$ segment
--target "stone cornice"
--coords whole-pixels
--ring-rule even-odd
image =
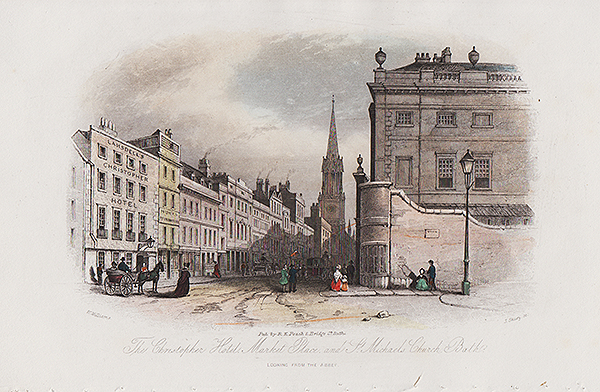
[[[486,86],[482,87],[468,86],[409,86],[393,85],[391,86],[379,83],[367,83],[371,93],[384,94],[382,93],[401,95],[413,94],[432,95],[465,94],[513,94],[517,93],[522,94],[529,94],[530,90],[521,86]]]

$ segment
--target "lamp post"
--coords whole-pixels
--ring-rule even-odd
[[[470,295],[470,284],[468,279],[469,267],[469,242],[468,244],[469,234],[468,224],[469,220],[469,190],[473,184],[473,169],[475,160],[467,148],[467,151],[460,161],[461,167],[465,177],[466,196],[465,217],[465,231],[464,254],[464,276],[462,284],[462,295]]]
[[[139,242],[137,245],[137,252],[139,252],[143,250],[148,248],[152,248],[155,242],[155,240],[150,236],[148,239],[142,242]]]

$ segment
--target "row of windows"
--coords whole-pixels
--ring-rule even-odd
[[[163,204],[162,202],[163,207],[167,207],[168,205],[169,200],[170,202],[171,208],[175,209],[176,207],[176,194],[174,193],[170,193],[165,191],[164,193],[163,191]]]
[[[240,200],[237,200],[236,206],[237,210],[247,213],[248,213],[249,209],[248,207],[249,207],[248,203],[245,202]]]
[[[98,266],[102,266],[103,268],[107,268],[106,252],[111,256],[111,263],[113,262],[117,264],[120,262],[121,253],[117,251],[108,252],[102,251],[98,251],[97,256],[97,260]],[[127,263],[130,268],[133,268],[132,262],[133,256],[131,252],[124,252],[122,257],[126,257],[125,258],[126,265]]]
[[[182,243],[185,244],[195,245],[198,246],[202,242],[203,246],[214,247],[218,247],[219,241],[218,230],[204,228],[203,232],[203,236],[202,241],[200,238],[201,234],[198,228],[184,226],[181,233],[182,237]]]
[[[240,222],[235,222],[234,226],[234,222],[231,218],[229,221],[229,238],[233,239],[235,233],[235,239],[240,240],[247,241],[251,234],[250,226],[244,223]],[[235,232],[233,231],[235,227]]]
[[[144,241],[148,238],[146,233],[147,225],[147,218],[146,214],[138,213],[137,226],[137,233],[133,230],[136,228],[135,213],[130,211],[125,211],[125,238],[123,238],[122,213],[122,210],[118,208],[112,208],[112,229],[110,233],[108,231],[108,223],[110,218],[107,215],[108,207],[101,205],[97,205],[97,234],[98,238],[105,239],[110,238],[116,240],[136,241],[136,233],[137,235],[137,241]]]
[[[236,225],[237,237],[235,237],[239,240],[247,241],[250,235],[250,227],[243,223],[239,223],[239,221]]]
[[[254,216],[259,217],[261,218],[259,219],[265,220],[267,217],[265,213],[257,209],[254,209],[253,214]]]
[[[462,175],[460,168],[456,163],[456,157],[452,154],[437,154],[436,167],[437,189],[454,189],[455,185],[455,178],[458,169]],[[491,173],[492,163],[491,154],[481,154],[482,156],[476,157],[473,170],[473,175],[474,181],[473,185],[474,189],[485,190],[491,189]],[[413,186],[412,169],[413,161],[412,157],[396,157],[396,186],[401,187],[409,187]]]
[[[248,203],[244,201],[240,200],[236,200],[236,209],[243,212],[248,213],[249,213],[250,209],[250,207]],[[229,200],[229,207],[232,208],[234,207],[234,197],[230,195]],[[227,196],[222,194],[221,198],[223,205],[227,206]],[[246,193],[242,192],[242,196]],[[230,188],[232,188],[231,185]]]
[[[492,113],[486,112],[473,112],[471,124],[472,127],[493,127],[493,118]],[[457,125],[455,112],[443,111],[436,112],[436,126],[443,127],[454,127]],[[411,126],[415,124],[414,112],[410,111],[396,111],[396,126]]]
[[[178,238],[176,235],[176,231],[174,227],[171,227],[170,230],[166,230],[169,229],[165,226],[163,226],[162,229],[161,235],[160,242],[164,244],[177,244],[178,242]],[[170,237],[167,236],[168,233],[170,233]]]
[[[204,219],[212,221],[217,222],[217,211],[211,208],[205,206],[204,209]]]
[[[268,223],[267,223],[256,218],[254,219],[253,220],[253,226],[258,229],[261,230],[268,230],[269,226]]]
[[[108,159],[108,151],[107,147],[99,143],[98,146],[98,157],[102,159]],[[124,160],[123,159],[123,155],[120,151],[113,150],[113,162],[118,165],[122,165]],[[125,160],[127,168],[131,170],[136,170],[136,162],[135,158],[127,155]],[[139,160],[139,172],[142,174],[147,174],[147,164]]]
[[[107,173],[98,170],[97,180],[97,190],[105,192],[107,191]],[[123,183],[122,178],[116,175],[113,175],[112,188],[113,194],[118,195],[123,195]],[[135,182],[129,180],[125,180],[125,189],[124,189],[126,197],[132,200],[136,198],[136,193],[135,189],[136,187]],[[138,191],[138,199],[142,202],[146,202],[147,198],[147,186],[139,184]]]
[[[183,197],[182,210],[182,214],[187,214],[192,215],[198,217],[199,215],[199,207],[198,202],[193,202],[192,200],[188,200],[184,198]]]
[[[203,244],[204,246],[215,247],[218,245],[218,232],[215,230],[207,230],[205,227],[204,232],[204,237]]]
[[[109,238],[117,240],[136,241],[145,241],[148,237],[146,232],[147,228],[147,215],[142,213],[137,213],[137,232],[135,232],[136,224],[135,219],[136,213],[131,211],[125,211],[124,217],[123,210],[119,208],[114,208],[110,209],[103,205],[97,205],[97,236],[101,239],[107,239]],[[242,222],[229,221],[229,234],[230,238],[234,237],[239,240],[247,241],[251,234],[251,230],[250,226]],[[217,246],[218,242],[218,230],[204,229],[204,245],[213,246]],[[192,228],[189,228],[189,236],[186,227],[182,228],[183,242],[198,245],[198,236],[197,229],[194,237],[192,232]],[[171,228],[170,237],[167,237],[168,232],[167,227],[163,227],[161,242],[166,243],[170,239],[171,243],[175,243],[176,239],[175,234],[175,229]],[[125,236],[123,236],[123,217],[125,225]],[[109,222],[113,223],[109,233]],[[108,211],[112,211],[111,217],[108,216]],[[71,202],[73,211],[75,203]],[[224,213],[221,220],[225,219]],[[216,211],[214,215],[216,218]]]
[[[175,169],[171,169],[170,171],[171,175],[170,177],[171,181],[175,182],[176,180],[176,174]],[[165,164],[163,167],[163,178],[168,178],[168,168]]]
[[[201,209],[199,207],[199,203],[183,198],[182,203],[182,214],[187,214],[191,216],[195,216],[202,219]],[[205,206],[204,209],[204,219],[209,221],[218,222],[218,210]],[[221,225],[223,225],[225,220],[225,215],[221,213]]]
[[[281,204],[278,203],[274,201],[272,201],[271,204],[271,210],[274,214],[279,215],[281,215],[282,211]]]

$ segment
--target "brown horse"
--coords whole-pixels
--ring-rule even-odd
[[[140,272],[138,276],[138,292],[143,294],[143,286],[145,282],[149,281],[153,281],[153,286],[152,291],[157,292],[157,286],[160,276],[160,272],[164,271],[164,266],[161,260],[155,265],[154,269],[148,272]]]

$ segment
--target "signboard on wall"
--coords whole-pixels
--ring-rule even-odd
[[[438,229],[425,229],[425,233],[424,238],[439,238],[440,234],[440,230]]]

